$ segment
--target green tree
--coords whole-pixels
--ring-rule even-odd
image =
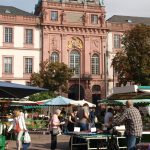
[[[73,74],[73,70],[69,68],[68,67],[66,64],[57,62],[53,63],[49,63],[48,61],[42,61],[44,62],[40,63],[40,69],[39,73],[33,73],[31,76],[30,80],[32,85],[34,85],[45,88],[49,89],[50,92],[67,92],[67,81],[71,78]]]
[[[54,93],[46,92],[39,92],[41,93],[34,94],[30,96],[29,95],[29,100],[34,101],[39,101],[53,98],[54,96],[55,98],[55,94]]]
[[[134,82],[135,84],[146,85],[150,85],[150,26],[144,25],[140,24],[142,25],[136,25],[133,29],[126,32],[125,33],[122,39],[123,49],[123,50],[117,53],[114,58],[112,62],[114,69],[118,76],[119,83],[122,84],[126,85],[127,82]]]

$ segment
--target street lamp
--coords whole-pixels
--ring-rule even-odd
[[[79,101],[80,99],[80,64],[79,66]]]

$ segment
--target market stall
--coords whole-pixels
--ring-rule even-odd
[[[9,119],[9,118],[12,114],[10,112],[10,107],[11,101],[15,99],[20,100],[20,99],[30,95],[44,91],[47,91],[47,89],[40,88],[36,87],[28,86],[19,84],[4,82],[0,81],[0,100],[1,98],[0,105],[0,127],[2,131],[0,134],[0,149],[3,150],[5,149],[5,140],[6,138],[4,129],[5,131],[9,122],[5,119]]]
[[[137,107],[140,111],[142,116],[143,124],[143,133],[141,141],[145,143],[146,142],[150,143],[150,86],[140,86],[134,85],[134,86],[116,87],[113,89],[113,93],[112,94],[108,96],[108,98],[104,100],[100,100],[99,103],[102,104],[106,105],[110,107],[117,108],[117,107],[121,107],[122,111],[125,106],[127,100],[132,100],[133,103],[135,107]]]

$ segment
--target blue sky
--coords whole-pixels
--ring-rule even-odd
[[[106,7],[107,14],[107,18],[108,18],[114,15],[134,16],[145,17],[150,17],[150,13],[149,9],[150,5],[150,0],[104,0],[104,3]],[[18,8],[22,9],[29,12],[33,12],[35,4],[37,4],[38,0],[0,0],[0,5],[5,5],[14,6]]]

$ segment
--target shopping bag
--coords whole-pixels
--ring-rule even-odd
[[[25,132],[24,135],[23,143],[31,143],[31,138],[28,132]]]
[[[52,135],[58,135],[59,133],[59,129],[57,128],[52,128]]]

